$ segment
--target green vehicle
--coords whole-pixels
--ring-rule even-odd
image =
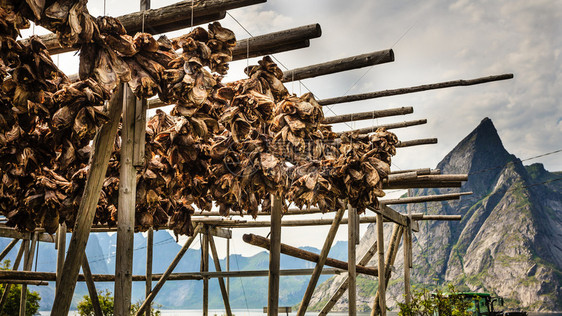
[[[465,300],[471,302],[470,307],[468,311],[472,312],[472,316],[527,316],[527,312],[515,311],[510,311],[496,310],[496,307],[504,305],[504,300],[500,297],[494,297],[489,293],[463,292],[453,294],[455,295],[462,296]]]

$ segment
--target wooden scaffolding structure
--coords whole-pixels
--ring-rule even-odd
[[[278,315],[280,275],[312,275],[297,314],[304,315],[321,274],[347,273],[347,277],[318,315],[326,315],[346,290],[349,298],[349,315],[356,315],[356,274],[366,274],[378,277],[379,283],[371,315],[386,315],[386,290],[399,245],[403,240],[405,297],[407,303],[410,298],[410,270],[412,266],[412,231],[418,230],[418,222],[424,220],[460,220],[460,216],[399,213],[389,206],[394,205],[458,199],[469,192],[382,200],[379,208],[369,207],[375,216],[359,216],[346,200],[341,202],[334,219],[287,220],[291,215],[319,213],[319,209],[292,209],[282,214],[282,196],[271,195],[271,213],[261,212],[257,215],[270,216],[269,220],[248,220],[236,217],[224,218],[216,212],[204,212],[193,215],[194,233],[182,247],[165,272],[161,274],[152,274],[153,236],[152,228],[148,233],[146,275],[133,275],[132,269],[134,228],[136,165],[142,164],[147,110],[165,105],[159,100],[138,100],[125,85],[121,85],[109,101],[109,122],[100,129],[95,138],[90,163],[90,171],[68,249],[65,249],[67,227],[62,224],[54,237],[39,229],[32,233],[21,233],[0,223],[0,236],[14,239],[0,254],[0,261],[12,250],[19,240],[23,241],[11,271],[0,271],[0,282],[8,284],[23,284],[22,295],[27,284],[43,284],[47,281],[56,281],[56,292],[52,315],[67,315],[77,281],[86,281],[96,315],[101,315],[94,282],[115,282],[115,315],[129,315],[132,281],[146,282],[146,298],[136,315],[149,315],[150,305],[167,280],[203,280],[203,315],[208,315],[209,278],[218,278],[227,316],[232,315],[225,278],[234,277],[269,276],[267,315]],[[222,19],[228,10],[264,2],[266,0],[226,0],[184,1],[158,9],[150,9],[150,0],[141,0],[141,11],[118,17],[128,31],[133,33],[145,27],[148,32],[155,34]],[[271,227],[270,239],[254,235],[244,235],[244,241],[269,250],[269,271],[222,271],[213,237],[232,238],[230,228]],[[321,28],[317,23],[237,41],[232,58],[236,60],[308,47],[311,39],[321,36]],[[92,225],[113,142],[121,116],[123,121],[120,178],[118,224],[117,228],[99,227]],[[394,61],[394,52],[388,49],[284,71],[283,82],[290,82]],[[460,187],[467,175],[442,175],[439,170],[424,169],[393,171],[384,183],[383,189],[440,188]],[[90,232],[117,231],[117,261],[115,275],[92,274],[84,251]],[[513,78],[511,74],[464,80],[459,80],[318,100],[322,106],[451,87],[472,85]],[[282,226],[331,225],[320,254],[311,253],[281,243]],[[56,273],[36,272],[30,271],[37,242],[52,242],[58,250]],[[412,106],[327,117],[325,123],[332,124],[414,113]],[[174,273],[174,269],[199,234],[203,236],[201,272]],[[328,254],[338,229],[343,224],[348,224],[348,262],[329,259]],[[377,240],[357,262],[356,246],[359,242],[359,223],[377,223]],[[280,253],[317,263],[314,269],[280,270]],[[428,122],[424,119],[377,126],[355,130],[362,134],[367,134],[383,126],[389,129],[421,125]],[[72,49],[59,47],[55,34],[41,37],[51,53],[55,55]],[[400,141],[398,148],[437,143],[437,138]],[[394,226],[389,243],[385,246],[383,222],[392,222]],[[378,264],[376,268],[366,266],[376,253]],[[215,272],[209,272],[209,256],[213,261]],[[0,308],[6,302],[7,289],[1,297]],[[19,313],[25,314],[25,296]],[[23,256],[23,271],[17,271]]]

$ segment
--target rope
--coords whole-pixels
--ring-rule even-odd
[[[241,286],[243,294],[246,307],[248,313],[250,313],[249,307],[245,290],[242,280],[244,278],[238,278],[240,281]],[[238,259],[236,255],[234,255],[237,267],[237,271],[240,271],[240,267],[238,261]],[[234,245],[232,242],[233,252],[236,253]]]
[[[191,18],[191,23],[190,32],[193,31],[194,19],[194,0],[191,0],[191,15],[190,20]]]

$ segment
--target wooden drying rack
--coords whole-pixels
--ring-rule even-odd
[[[292,215],[319,213],[319,208],[291,209],[282,215],[282,199],[278,196],[272,196],[272,213],[261,212],[257,214],[270,216],[269,220],[248,220],[234,216],[228,219],[222,217],[216,212],[201,212],[194,215],[195,232],[184,245],[163,274],[152,274],[153,230],[148,230],[146,275],[132,275],[135,201],[135,166],[141,164],[144,156],[144,135],[147,109],[167,105],[158,100],[139,100],[122,84],[109,101],[109,122],[100,129],[94,140],[90,171],[66,257],[65,250],[67,228],[62,224],[54,237],[39,229],[32,233],[20,233],[0,222],[0,236],[14,238],[0,254],[0,261],[22,240],[13,271],[0,271],[0,282],[8,284],[43,284],[47,281],[56,281],[57,286],[52,315],[65,315],[69,310],[76,282],[85,280],[97,315],[102,315],[94,282],[115,281],[115,315],[128,315],[131,303],[132,281],[146,281],[146,298],[136,315],[149,314],[149,306],[167,280],[203,280],[203,315],[208,315],[208,278],[218,278],[227,316],[231,314],[225,277],[269,276],[267,315],[278,315],[279,279],[281,275],[312,275],[297,314],[304,316],[320,274],[349,273],[319,314],[326,315],[347,289],[349,297],[349,315],[356,315],[356,274],[377,254],[378,268],[369,268],[377,274],[380,280],[371,315],[386,315],[386,290],[401,239],[403,239],[405,300],[410,301],[410,269],[412,265],[412,232],[421,220],[460,220],[461,216],[446,215],[402,214],[392,209],[389,205],[451,200],[458,199],[469,192],[381,200],[380,208],[368,207],[376,215],[359,217],[355,210],[342,201],[334,219],[285,220],[281,218]],[[224,18],[227,10],[265,2],[267,0],[226,0],[184,1],[158,9],[150,9],[150,0],[141,0],[141,11],[118,17],[128,31],[133,34],[141,30],[143,18],[146,31],[154,34],[176,30],[191,26],[210,22]],[[226,229],[242,227],[271,227],[271,236],[267,243],[270,251],[269,271],[221,271],[213,236],[231,239],[231,231]],[[310,40],[321,36],[320,24],[313,24],[237,41],[233,53],[233,61],[309,47]],[[280,254],[290,246],[281,244],[281,226],[331,225],[320,254],[311,259],[311,253],[300,250],[297,255],[317,263],[315,269],[279,270]],[[113,142],[121,115],[123,119],[118,220],[118,227],[101,227],[92,225]],[[388,49],[284,71],[283,82],[295,81],[394,61],[394,52]],[[458,187],[468,179],[467,175],[441,175],[439,170],[425,169],[394,171],[383,184],[383,189],[442,188]],[[89,233],[117,231],[116,275],[92,275],[84,253]],[[331,98],[317,101],[323,106],[437,89],[486,83],[513,78],[512,73],[466,80],[459,80]],[[58,250],[56,273],[30,272],[36,242],[53,242]],[[327,257],[339,225],[348,223],[348,260],[346,268],[322,268],[333,261]],[[173,273],[174,269],[198,234],[203,234],[201,273]],[[340,115],[325,118],[325,123],[332,124],[414,113],[412,106],[392,109]],[[359,240],[358,231],[359,223],[377,223],[377,240],[356,264],[356,245]],[[367,134],[382,126],[388,129],[409,127],[427,123],[426,119],[374,126],[355,130],[361,134]],[[60,47],[54,34],[40,36],[52,55],[73,50]],[[436,138],[400,141],[398,148],[438,143]],[[383,222],[392,222],[394,226],[385,258]],[[216,272],[209,272],[209,254],[213,259]],[[24,253],[24,271],[16,271]],[[0,301],[0,307],[5,303],[7,290]],[[153,289],[152,281],[158,281]],[[25,314],[25,303],[21,307]],[[344,218],[345,209],[349,215]],[[84,274],[78,274],[81,267]]]

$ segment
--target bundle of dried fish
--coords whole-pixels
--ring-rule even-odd
[[[288,91],[281,81],[283,77],[283,73],[277,66],[269,56],[265,56],[262,60],[258,61],[258,65],[249,66],[244,70],[248,77],[257,81],[253,84],[256,88],[258,92],[269,96],[277,102],[281,101],[289,95]]]

